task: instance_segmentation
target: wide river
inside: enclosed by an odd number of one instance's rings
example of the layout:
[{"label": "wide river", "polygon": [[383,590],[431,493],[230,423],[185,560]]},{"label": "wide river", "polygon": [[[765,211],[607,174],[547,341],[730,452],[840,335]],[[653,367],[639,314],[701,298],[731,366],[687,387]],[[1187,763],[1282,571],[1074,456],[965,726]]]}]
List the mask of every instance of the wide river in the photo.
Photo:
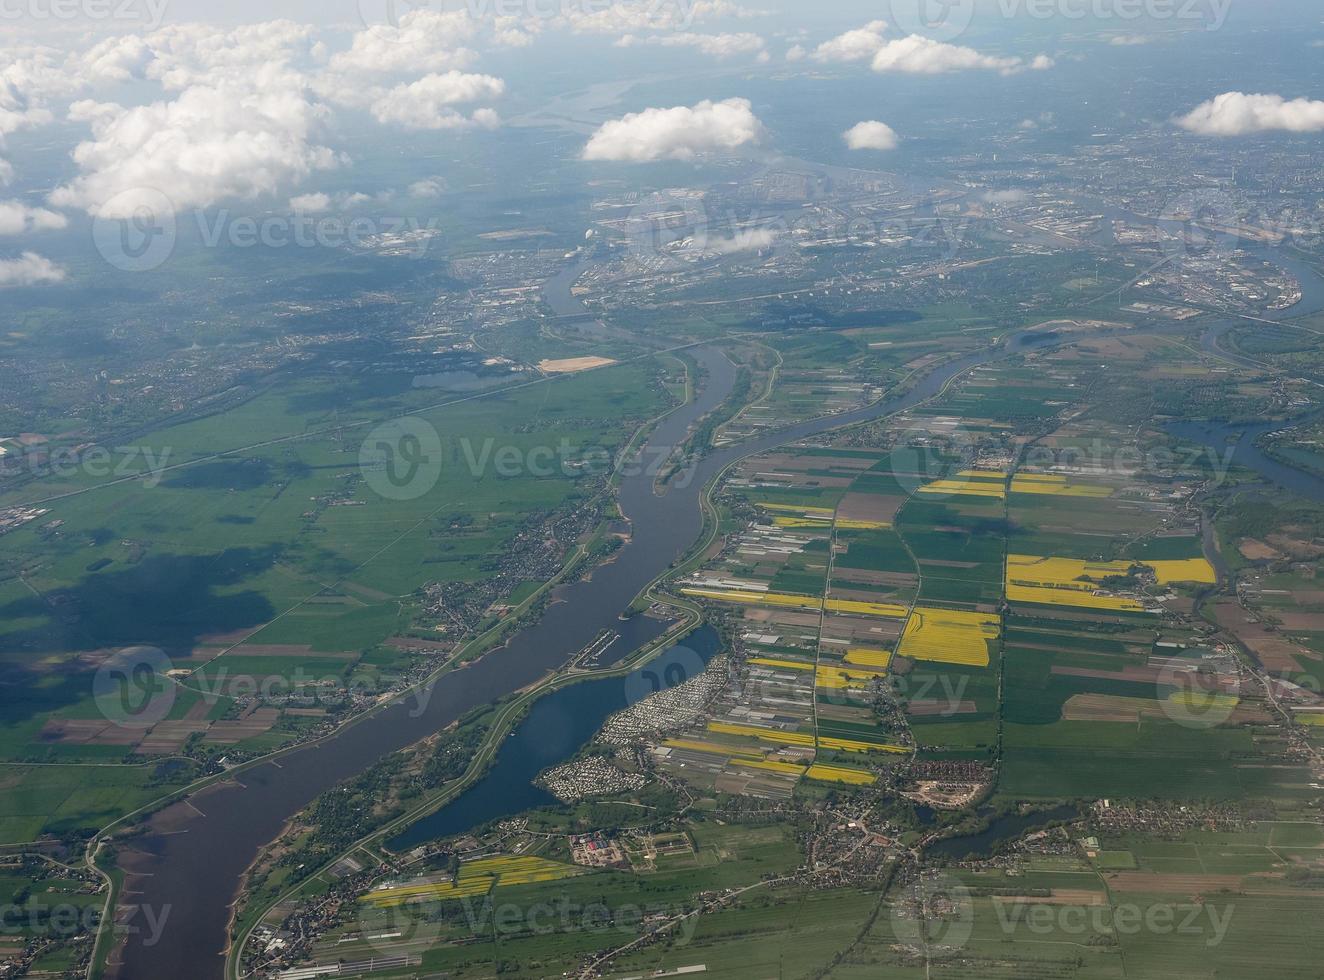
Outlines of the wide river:
[{"label": "wide river", "polygon": [[[488,703],[534,683],[564,665],[606,629],[622,634],[611,652],[616,658],[659,637],[666,625],[650,617],[618,618],[640,591],[694,545],[702,532],[701,491],[723,468],[740,458],[839,427],[902,411],[934,396],[950,379],[1001,356],[1055,343],[1053,336],[1017,334],[1000,346],[947,362],[926,375],[905,394],[850,413],[822,418],[709,454],[690,475],[659,495],[647,467],[622,479],[619,504],[633,531],[606,573],[559,587],[541,619],[472,665],[439,678],[423,696],[411,696],[327,739],[242,773],[237,779],[210,788],[156,817],[149,832],[124,851],[120,862],[129,874],[123,903],[169,913],[157,942],[148,945],[145,931],[128,939],[119,958],[118,976],[140,980],[185,977],[207,980],[222,976],[230,908],[242,875],[262,847],[277,837],[287,820],[323,792],[387,755],[445,728],[472,707]],[[704,346],[691,351],[706,375],[695,399],[672,413],[653,431],[643,456],[649,460],[682,443],[694,424],[724,403],[736,382],[736,370],[716,346]],[[579,270],[569,270],[548,283],[545,297],[558,315],[588,313],[570,291]],[[1291,316],[1319,308],[1320,280],[1302,276],[1308,298]]]}]

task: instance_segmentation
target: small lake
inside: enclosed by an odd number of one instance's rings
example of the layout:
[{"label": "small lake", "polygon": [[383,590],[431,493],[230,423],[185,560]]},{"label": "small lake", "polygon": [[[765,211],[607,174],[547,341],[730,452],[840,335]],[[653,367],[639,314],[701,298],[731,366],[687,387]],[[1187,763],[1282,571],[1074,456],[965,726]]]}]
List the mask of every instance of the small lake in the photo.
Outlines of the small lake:
[{"label": "small lake", "polygon": [[503,745],[491,770],[454,801],[414,824],[387,843],[392,851],[406,851],[433,840],[459,835],[490,821],[511,817],[533,808],[560,805],[557,799],[532,781],[543,771],[571,759],[589,742],[609,717],[651,693],[678,685],[691,678],[716,655],[721,645],[717,632],[705,625],[630,676],[588,680],[564,688],[537,700]]},{"label": "small lake", "polygon": [[1025,814],[1011,814],[994,819],[988,828],[980,833],[941,840],[926,847],[926,853],[954,860],[960,860],[972,855],[975,859],[984,859],[993,856],[999,846],[1052,823],[1080,818],[1082,812],[1075,805],[1061,805],[1050,809],[1040,810]]}]

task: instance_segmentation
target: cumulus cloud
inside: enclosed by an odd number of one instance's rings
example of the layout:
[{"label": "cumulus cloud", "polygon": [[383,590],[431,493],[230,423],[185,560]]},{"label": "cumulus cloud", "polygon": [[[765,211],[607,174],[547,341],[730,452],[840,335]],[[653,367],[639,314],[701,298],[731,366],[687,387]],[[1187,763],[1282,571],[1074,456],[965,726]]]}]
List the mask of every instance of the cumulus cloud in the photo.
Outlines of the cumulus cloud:
[{"label": "cumulus cloud", "polygon": [[412,183],[408,189],[409,196],[418,199],[436,199],[446,192],[446,183],[440,178],[429,178]]},{"label": "cumulus cloud", "polygon": [[818,46],[812,55],[815,60],[827,63],[847,63],[871,60],[873,71],[921,74],[934,74],[973,69],[996,70],[1008,75],[1025,70],[1044,70],[1054,66],[1053,60],[1042,54],[1028,61],[1018,57],[996,57],[983,54],[971,48],[936,41],[916,34],[890,40],[886,39],[887,23],[877,19],[860,28],[846,32]]},{"label": "cumulus cloud", "polygon": [[64,215],[42,208],[34,208],[17,201],[0,201],[0,235],[14,235],[49,230],[57,230],[65,228],[68,222]]},{"label": "cumulus cloud", "polygon": [[372,104],[371,110],[374,117],[381,123],[397,123],[411,129],[442,129],[473,125],[494,126],[498,121],[495,111],[486,108],[477,110],[472,117],[466,117],[453,106],[500,97],[505,92],[505,84],[501,79],[489,76],[452,71],[444,74],[430,74],[412,83],[396,86]]},{"label": "cumulus cloud", "polygon": [[748,99],[734,98],[718,102],[706,100],[692,107],[652,108],[605,123],[590,139],[583,152],[584,160],[645,162],[664,159],[689,160],[703,152],[729,150],[757,141],[762,134],[763,128]]},{"label": "cumulus cloud", "polygon": [[142,207],[145,192],[166,197],[176,209],[209,206],[225,198],[252,199],[338,165],[342,160],[333,150],[314,141],[327,114],[306,98],[298,78],[277,67],[257,70],[245,81],[191,86],[175,99],[132,108],[85,101],[72,105],[69,117],[90,123],[93,138],[78,145],[72,156],[82,172],[76,179],[52,192],[50,202],[56,206],[77,207],[106,218],[126,218]]},{"label": "cumulus cloud", "polygon": [[329,194],[317,192],[300,195],[291,198],[289,202],[290,209],[298,213],[309,214],[323,213],[329,210],[332,202]]},{"label": "cumulus cloud", "polygon": [[886,43],[874,56],[872,66],[874,71],[920,74],[938,74],[966,70],[995,70],[1005,74],[1012,74],[1026,69],[1043,70],[1053,67],[1053,59],[1040,55],[1027,63],[1020,57],[996,57],[983,54],[971,48],[936,41],[915,34]]},{"label": "cumulus cloud", "polygon": [[1140,46],[1152,43],[1157,39],[1151,36],[1139,35],[1129,34],[1131,35],[1115,35],[1110,38],[1109,43],[1114,46]]},{"label": "cumulus cloud", "polygon": [[465,44],[475,37],[478,26],[465,9],[445,11],[416,8],[400,17],[398,25],[375,25],[355,34],[349,50],[335,53],[328,64],[333,73],[381,74],[427,72],[466,67],[476,56]]},{"label": "cumulus cloud", "polygon": [[884,20],[875,20],[861,28],[849,31],[819,45],[813,55],[814,59],[823,62],[852,62],[866,60],[873,57],[886,43],[884,35],[888,25]]},{"label": "cumulus cloud", "polygon": [[802,45],[796,44],[787,50],[785,57],[788,62],[795,63],[802,61],[808,56],[808,52]]},{"label": "cumulus cloud", "polygon": [[193,23],[174,25],[153,32],[142,39],[147,51],[139,49],[132,38],[119,38],[118,47],[104,49],[94,66],[110,74],[111,81],[118,74],[157,80],[166,89],[176,92],[198,84],[240,83],[256,72],[280,67],[291,71],[294,61],[308,57],[312,50],[314,32],[311,27],[286,20],[273,20],[219,32],[211,25]]},{"label": "cumulus cloud", "polygon": [[865,121],[859,123],[844,133],[843,137],[848,147],[853,150],[876,150],[883,151],[896,149],[899,139],[895,131],[888,125],[879,121]]},{"label": "cumulus cloud", "polygon": [[708,34],[683,32],[674,34],[654,35],[644,38],[626,34],[618,41],[617,46],[626,47],[643,44],[665,47],[691,47],[706,55],[719,58],[727,58],[743,54],[766,55],[766,45],[764,39],[758,35],[750,33],[736,33]]},{"label": "cumulus cloud", "polygon": [[26,251],[18,259],[0,260],[0,287],[23,286],[64,281],[67,274],[64,269],[37,253]]},{"label": "cumulus cloud", "polygon": [[767,229],[749,229],[738,231],[729,238],[707,239],[702,242],[702,250],[720,255],[727,255],[750,251],[756,251],[771,247],[779,237],[777,230]]},{"label": "cumulus cloud", "polygon": [[47,124],[55,118],[50,106],[52,100],[70,96],[80,88],[81,82],[76,74],[68,70],[63,53],[45,46],[28,44],[0,48],[0,137],[24,129]]},{"label": "cumulus cloud", "polygon": [[374,196],[360,192],[346,192],[342,191],[333,195],[322,192],[314,192],[290,197],[289,206],[292,211],[303,214],[313,214],[324,213],[333,209],[344,211],[360,207],[374,202],[383,203],[392,196],[388,191]]},{"label": "cumulus cloud", "polygon": [[1193,133],[1217,136],[1234,136],[1271,131],[1311,133],[1324,131],[1324,101],[1297,98],[1290,101],[1278,94],[1248,94],[1234,91],[1222,94],[1198,106],[1187,114],[1176,119],[1177,125]]}]

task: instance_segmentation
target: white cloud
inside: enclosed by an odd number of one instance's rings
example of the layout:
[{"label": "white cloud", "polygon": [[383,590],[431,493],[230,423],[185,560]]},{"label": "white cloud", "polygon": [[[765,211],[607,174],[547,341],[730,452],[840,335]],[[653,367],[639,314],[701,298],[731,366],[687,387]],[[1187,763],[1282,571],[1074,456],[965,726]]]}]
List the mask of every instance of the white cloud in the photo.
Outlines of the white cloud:
[{"label": "white cloud", "polygon": [[[119,50],[104,52],[98,64],[113,74],[124,71],[133,77],[135,69],[147,78],[158,80],[167,90],[178,91],[197,84],[243,83],[255,73],[280,68],[290,70],[295,61],[310,55],[313,47],[313,28],[287,20],[275,20],[261,23],[244,25],[227,32],[218,32],[214,26],[196,23],[173,25],[151,33],[144,38],[149,54],[138,51],[129,38],[121,39]],[[145,58],[145,66],[138,67]]]},{"label": "white cloud", "polygon": [[1150,44],[1157,40],[1156,37],[1143,35],[1115,35],[1110,38],[1109,43],[1114,46],[1138,46]]},{"label": "white cloud", "polygon": [[718,102],[704,101],[692,107],[652,108],[607,122],[593,134],[583,152],[583,160],[644,162],[664,159],[689,160],[703,152],[733,149],[760,139],[763,129],[747,99],[734,98]]},{"label": "white cloud", "polygon": [[464,8],[446,12],[417,8],[400,17],[398,25],[375,25],[357,33],[352,40],[350,49],[331,56],[329,67],[333,73],[379,74],[432,72],[465,67],[475,59],[474,52],[463,46],[477,34],[477,25]]},{"label": "white cloud", "polygon": [[865,121],[859,123],[842,135],[848,147],[853,150],[876,150],[883,151],[895,149],[900,141],[896,133],[889,125],[878,121]]},{"label": "white cloud", "polygon": [[300,78],[277,66],[255,70],[242,81],[190,86],[172,101],[127,108],[113,104],[80,102],[71,107],[70,118],[90,123],[93,139],[79,144],[72,154],[82,174],[50,195],[52,205],[76,207],[107,218],[126,218],[143,205],[144,194],[164,195],[176,209],[206,207],[229,197],[252,199],[338,165],[342,158],[314,140],[328,113],[305,97]]},{"label": "white cloud", "polygon": [[617,46],[624,47],[643,44],[666,47],[692,47],[706,55],[719,58],[726,58],[744,54],[764,54],[766,46],[764,39],[758,35],[750,33],[707,34],[683,32],[674,34],[654,35],[644,38],[626,34],[617,42]]},{"label": "white cloud", "polygon": [[68,223],[64,215],[42,208],[34,208],[17,201],[0,201],[0,235],[15,235],[40,231],[64,229]]},{"label": "white cloud", "polygon": [[468,74],[452,71],[445,74],[430,74],[412,83],[396,86],[372,104],[371,110],[374,117],[383,124],[395,123],[414,129],[442,129],[473,125],[493,126],[499,121],[492,109],[479,109],[468,119],[453,106],[496,98],[504,93],[505,85],[502,80],[488,75]]},{"label": "white cloud", "polygon": [[429,178],[412,183],[408,189],[409,196],[418,199],[436,199],[446,192],[445,182],[439,178]]},{"label": "white cloud", "polygon": [[21,286],[64,281],[67,274],[64,269],[37,253],[28,251],[23,253],[19,259],[0,260],[0,287]]},{"label": "white cloud", "polygon": [[850,62],[866,60],[873,57],[886,43],[884,36],[888,26],[885,21],[875,20],[861,28],[846,32],[818,46],[813,55],[814,59],[823,62]]},{"label": "white cloud", "polygon": [[1010,74],[1028,69],[1041,70],[1053,67],[1053,60],[1042,54],[1027,62],[1020,57],[996,57],[983,54],[972,48],[939,42],[916,34],[890,40],[886,38],[887,22],[875,20],[858,29],[846,32],[818,46],[812,55],[816,61],[831,63],[846,63],[871,60],[873,71],[933,74],[972,69],[995,70]]},{"label": "white cloud", "polygon": [[802,61],[808,56],[808,52],[802,45],[796,44],[787,50],[785,57],[788,62],[795,63]]},{"label": "white cloud", "polygon": [[360,192],[341,192],[332,195],[322,192],[314,192],[290,197],[289,206],[292,211],[303,214],[315,214],[324,213],[333,209],[342,211],[351,210],[372,203],[386,203],[392,195],[388,192],[374,196]]},{"label": "white cloud", "polygon": [[48,104],[53,100],[72,95],[82,85],[77,76],[66,69],[64,55],[55,49],[39,45],[0,48],[0,137],[23,129],[47,124],[55,118]]},{"label": "white cloud", "polygon": [[873,70],[879,72],[895,72],[919,74],[937,74],[965,70],[997,70],[1007,75],[1026,69],[1043,70],[1053,67],[1053,60],[1041,54],[1028,63],[1018,57],[996,57],[983,54],[971,48],[939,42],[915,34],[886,43],[875,55],[872,64]]},{"label": "white cloud", "polygon": [[83,67],[90,79],[96,82],[125,82],[146,77],[146,73],[155,58],[152,46],[144,39],[136,35],[125,35],[107,38],[95,45],[81,57]]},{"label": "white cloud", "polygon": [[305,194],[293,197],[289,200],[289,206],[292,211],[305,214],[316,214],[328,211],[331,206],[331,199],[328,194],[319,192]]},{"label": "white cloud", "polygon": [[737,232],[728,238],[707,239],[702,242],[702,250],[720,255],[728,255],[743,252],[760,250],[771,247],[779,236],[777,231],[770,229],[750,229]]},{"label": "white cloud", "polygon": [[1221,94],[1176,120],[1177,125],[1191,132],[1204,135],[1233,136],[1270,131],[1285,131],[1299,133],[1324,132],[1324,101],[1299,98],[1289,101],[1277,94],[1248,94],[1234,91]]}]

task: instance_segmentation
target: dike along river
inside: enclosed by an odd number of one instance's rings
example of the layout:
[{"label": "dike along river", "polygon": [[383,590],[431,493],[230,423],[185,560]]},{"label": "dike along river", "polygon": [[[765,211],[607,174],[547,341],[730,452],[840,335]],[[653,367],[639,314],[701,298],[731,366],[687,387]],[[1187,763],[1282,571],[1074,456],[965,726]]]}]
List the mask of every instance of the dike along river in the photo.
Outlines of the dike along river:
[{"label": "dike along river", "polygon": [[[638,593],[694,545],[703,531],[700,498],[704,486],[733,461],[786,443],[909,408],[937,394],[950,379],[996,358],[1058,342],[1056,336],[1017,334],[1000,347],[950,361],[923,378],[906,394],[861,410],[817,420],[712,453],[659,496],[650,466],[623,478],[618,499],[633,532],[606,572],[558,588],[542,619],[472,665],[439,678],[423,695],[411,696],[328,739],[241,773],[235,781],[216,785],[157,815],[144,835],[122,850],[120,865],[129,876],[121,902],[137,907],[120,957],[117,976],[140,980],[180,977],[202,980],[222,977],[231,904],[243,874],[261,848],[277,837],[286,821],[322,793],[388,755],[443,729],[466,711],[522,689],[564,665],[606,628],[622,634],[612,651],[622,656],[663,634],[666,625],[645,615],[619,620]],[[707,376],[695,400],[671,413],[654,431],[644,450],[644,460],[666,457],[669,447],[681,445],[693,425],[721,405],[735,387],[736,369],[716,347],[700,347],[691,352]],[[152,933],[142,909],[167,918],[154,945],[144,941]],[[436,818],[440,827],[450,818],[443,809]],[[560,311],[567,298],[562,294],[552,305]]]}]

